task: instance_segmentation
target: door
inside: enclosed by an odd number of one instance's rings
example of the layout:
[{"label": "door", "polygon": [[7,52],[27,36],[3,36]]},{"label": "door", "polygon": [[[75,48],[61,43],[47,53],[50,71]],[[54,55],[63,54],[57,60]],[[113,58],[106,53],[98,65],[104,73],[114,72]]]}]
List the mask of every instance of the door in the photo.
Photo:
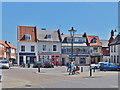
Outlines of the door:
[{"label": "door", "polygon": [[19,64],[22,65],[23,61],[23,56],[20,56],[19,59],[20,60]]}]

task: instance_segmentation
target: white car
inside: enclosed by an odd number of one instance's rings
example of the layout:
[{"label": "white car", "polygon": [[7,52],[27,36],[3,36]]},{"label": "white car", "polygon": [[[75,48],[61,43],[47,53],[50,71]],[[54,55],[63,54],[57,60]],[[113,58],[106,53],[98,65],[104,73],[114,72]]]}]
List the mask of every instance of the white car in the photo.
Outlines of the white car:
[{"label": "white car", "polygon": [[104,63],[109,63],[107,62],[100,62],[97,64],[92,64],[90,65],[92,69],[96,68],[94,69],[99,69],[100,66]]},{"label": "white car", "polygon": [[7,60],[0,60],[0,68],[3,69],[9,69],[10,65],[9,66],[9,61]]},{"label": "white car", "polygon": [[98,64],[92,64],[91,63],[90,68],[95,69],[93,68],[98,69]]}]

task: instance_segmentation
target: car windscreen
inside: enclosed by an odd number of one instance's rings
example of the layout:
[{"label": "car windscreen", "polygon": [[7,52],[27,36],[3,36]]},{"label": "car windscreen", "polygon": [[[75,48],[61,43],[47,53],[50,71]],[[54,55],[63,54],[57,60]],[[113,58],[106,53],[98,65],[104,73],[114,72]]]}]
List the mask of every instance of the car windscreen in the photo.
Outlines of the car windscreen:
[{"label": "car windscreen", "polygon": [[0,63],[8,63],[8,61],[0,61]]}]

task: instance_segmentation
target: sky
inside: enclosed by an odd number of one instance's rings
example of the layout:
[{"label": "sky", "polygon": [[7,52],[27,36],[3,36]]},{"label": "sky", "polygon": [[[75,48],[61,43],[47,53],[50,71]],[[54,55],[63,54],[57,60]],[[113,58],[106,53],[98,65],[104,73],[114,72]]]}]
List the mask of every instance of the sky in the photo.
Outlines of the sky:
[{"label": "sky", "polygon": [[70,30],[72,26],[73,26],[75,30],[77,30],[76,34],[82,34],[86,31],[87,35],[98,35],[100,39],[104,40],[102,39],[108,40],[110,36],[110,33],[113,28],[114,31],[116,27],[117,30],[118,24],[118,3],[116,2],[33,2],[35,3],[31,2],[3,2],[2,5],[2,39],[3,41],[7,40],[7,41],[12,43],[16,48],[17,46],[17,25],[28,26],[37,26],[38,29],[45,28],[48,30],[58,30],[60,27],[61,33],[64,33],[69,34],[68,30]]}]

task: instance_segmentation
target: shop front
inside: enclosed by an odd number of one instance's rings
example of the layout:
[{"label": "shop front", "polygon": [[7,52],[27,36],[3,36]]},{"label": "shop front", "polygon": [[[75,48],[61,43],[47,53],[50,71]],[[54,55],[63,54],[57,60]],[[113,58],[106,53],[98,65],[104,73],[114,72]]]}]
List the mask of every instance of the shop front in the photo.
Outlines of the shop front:
[{"label": "shop front", "polygon": [[[89,56],[90,55],[73,55],[72,60],[76,63],[74,64],[84,65],[88,65],[89,63],[89,59],[90,61]],[[66,60],[65,62],[65,66],[67,62],[71,61],[71,55],[62,55],[62,60]]]},{"label": "shop front", "polygon": [[46,62],[44,61],[49,61],[49,60],[53,62],[54,65],[59,66],[61,65],[61,54],[39,54],[39,61]]},{"label": "shop front", "polygon": [[35,61],[36,63],[36,58],[35,53],[19,53],[19,65],[22,65],[24,62],[24,64],[31,63],[29,64],[34,64]]},{"label": "shop front", "polygon": [[97,64],[97,63],[102,61],[102,56],[91,56],[91,64]]}]

